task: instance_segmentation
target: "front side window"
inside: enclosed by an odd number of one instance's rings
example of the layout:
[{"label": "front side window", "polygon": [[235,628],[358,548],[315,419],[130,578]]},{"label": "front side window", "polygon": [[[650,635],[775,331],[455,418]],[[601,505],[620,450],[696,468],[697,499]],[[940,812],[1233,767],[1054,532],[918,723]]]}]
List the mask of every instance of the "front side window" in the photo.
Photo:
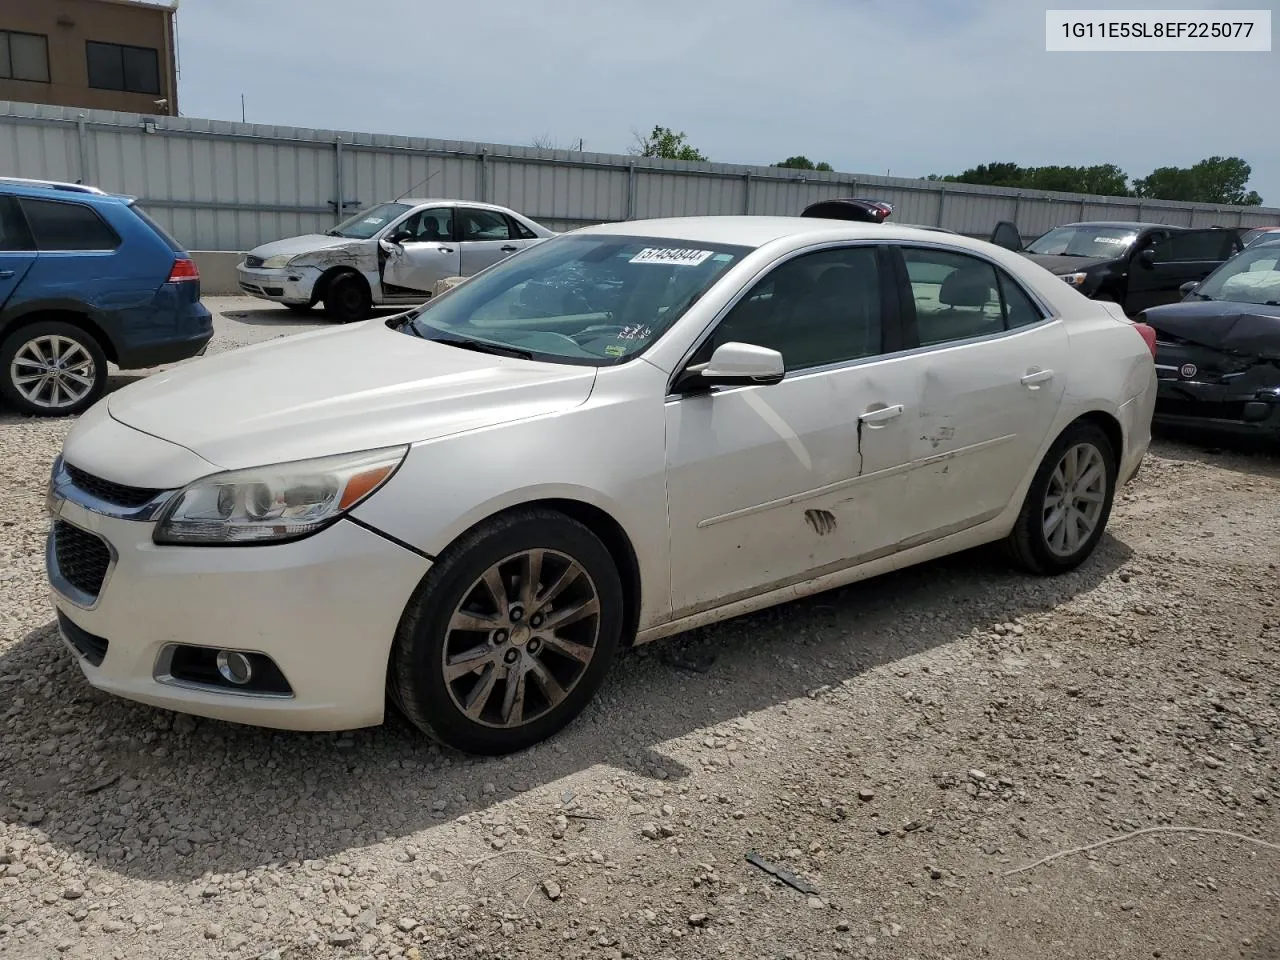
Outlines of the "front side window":
[{"label": "front side window", "polygon": [[86,50],[89,86],[94,88],[136,93],[157,95],[161,93],[158,50],[152,48],[87,41]]},{"label": "front side window", "polygon": [[407,204],[391,202],[377,205],[354,215],[328,231],[328,235],[353,239],[369,239],[413,208]]},{"label": "front side window", "polygon": [[73,202],[21,198],[20,203],[39,251],[109,251],[118,247],[120,240],[113,230],[88,206]]},{"label": "front side window", "polygon": [[1137,236],[1137,230],[1128,227],[1089,225],[1065,226],[1051,230],[1034,241],[1026,247],[1026,252],[1031,254],[1113,259],[1123,257],[1133,244]]},{"label": "front side window", "polygon": [[902,249],[915,311],[919,345],[926,346],[991,335],[1045,319],[1040,309],[1012,278],[987,260],[951,251],[908,247]]},{"label": "front side window", "polygon": [[395,233],[404,237],[403,242],[416,243],[447,242],[452,240],[453,222],[453,208],[439,207],[419,211],[408,217],[396,227]]},{"label": "front side window", "polygon": [[510,226],[503,215],[494,211],[470,208],[462,208],[459,212],[462,229],[462,241],[495,241],[511,239]]},{"label": "front side window", "polygon": [[823,250],[799,256],[782,264],[760,280],[717,326],[709,342],[702,347],[696,361],[707,360],[716,347],[729,342],[740,342],[773,349],[782,354],[788,372],[879,355],[882,346],[881,285],[876,249],[870,245]]},{"label": "front side window", "polygon": [[1280,305],[1280,243],[1250,247],[1228,261],[1210,275],[1195,291],[1199,299],[1271,305]]},{"label": "front side window", "polygon": [[43,35],[10,31],[0,31],[0,79],[8,79],[49,83],[50,79],[47,37]]},{"label": "front side window", "polygon": [[426,338],[477,350],[526,356],[541,360],[601,366],[621,363],[647,349],[750,248],[676,239],[587,234],[561,236],[547,240],[495,265],[439,299],[432,299],[409,315],[404,331]]}]

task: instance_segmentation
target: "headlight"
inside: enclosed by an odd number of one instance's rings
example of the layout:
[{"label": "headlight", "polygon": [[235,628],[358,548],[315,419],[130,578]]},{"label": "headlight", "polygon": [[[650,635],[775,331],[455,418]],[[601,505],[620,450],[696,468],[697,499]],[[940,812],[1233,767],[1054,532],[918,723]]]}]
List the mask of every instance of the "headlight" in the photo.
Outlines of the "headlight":
[{"label": "headlight", "polygon": [[1074,287],[1079,287],[1084,285],[1088,277],[1087,272],[1077,272],[1064,275],[1060,278],[1065,282]]},{"label": "headlight", "polygon": [[245,469],[212,475],[193,482],[175,496],[158,521],[153,537],[158,544],[246,544],[292,540],[320,531],[370,495],[391,476],[406,456],[407,445],[345,455]]},{"label": "headlight", "polygon": [[299,255],[277,255],[264,260],[261,266],[265,269],[281,269],[286,267]]}]

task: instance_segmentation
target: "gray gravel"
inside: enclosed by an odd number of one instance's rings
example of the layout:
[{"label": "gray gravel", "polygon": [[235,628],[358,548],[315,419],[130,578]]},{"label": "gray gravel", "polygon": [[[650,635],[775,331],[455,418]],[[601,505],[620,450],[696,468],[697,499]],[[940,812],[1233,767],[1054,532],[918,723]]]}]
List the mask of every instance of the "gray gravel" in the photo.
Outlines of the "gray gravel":
[{"label": "gray gravel", "polygon": [[[1212,827],[1280,844],[1280,609],[1280,457],[1161,441],[1118,505],[1109,538],[1086,568],[1057,580],[1021,578],[984,553],[949,559],[684,636],[624,656],[596,703],[560,737],[516,757],[478,761],[431,747],[394,719],[381,729],[318,736],[263,731],[166,713],[95,694],[55,638],[42,576],[44,479],[69,423],[0,415],[0,957],[136,958],[793,957],[1203,958],[1280,956],[1280,853],[1229,837],[1166,833],[1140,837],[1008,876],[1004,873],[1059,851],[1158,825]],[[217,349],[309,328],[284,311],[210,298],[219,311]],[[803,894],[744,861],[749,850],[816,888]]]}]

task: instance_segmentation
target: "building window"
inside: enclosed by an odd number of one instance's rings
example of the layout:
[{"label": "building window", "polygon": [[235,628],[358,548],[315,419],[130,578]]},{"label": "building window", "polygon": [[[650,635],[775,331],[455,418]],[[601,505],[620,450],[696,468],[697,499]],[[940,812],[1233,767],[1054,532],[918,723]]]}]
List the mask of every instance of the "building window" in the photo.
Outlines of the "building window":
[{"label": "building window", "polygon": [[0,31],[0,78],[48,83],[50,80],[47,37],[43,35],[6,31]]},{"label": "building window", "polygon": [[159,58],[157,49],[89,41],[86,43],[89,86],[93,88],[156,95],[160,94]]}]

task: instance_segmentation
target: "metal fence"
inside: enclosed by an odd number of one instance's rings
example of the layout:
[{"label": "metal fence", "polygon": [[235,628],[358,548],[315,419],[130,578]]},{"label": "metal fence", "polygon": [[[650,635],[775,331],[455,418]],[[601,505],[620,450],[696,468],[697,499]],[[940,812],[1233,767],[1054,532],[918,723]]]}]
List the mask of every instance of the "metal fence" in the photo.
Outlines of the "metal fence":
[{"label": "metal fence", "polygon": [[682,215],[794,215],[813,201],[857,194],[893,203],[895,221],[934,225],[985,238],[999,220],[1013,221],[1028,238],[1064,222],[1099,219],[1140,220],[1199,227],[1280,225],[1280,210],[1025,191],[922,180],[712,163],[689,163],[604,154],[98,111],[0,101],[0,175],[78,180],[132,196],[191,250],[245,250],[265,241],[329,228],[340,216],[404,193],[494,202],[512,207],[556,230],[607,221]]}]

